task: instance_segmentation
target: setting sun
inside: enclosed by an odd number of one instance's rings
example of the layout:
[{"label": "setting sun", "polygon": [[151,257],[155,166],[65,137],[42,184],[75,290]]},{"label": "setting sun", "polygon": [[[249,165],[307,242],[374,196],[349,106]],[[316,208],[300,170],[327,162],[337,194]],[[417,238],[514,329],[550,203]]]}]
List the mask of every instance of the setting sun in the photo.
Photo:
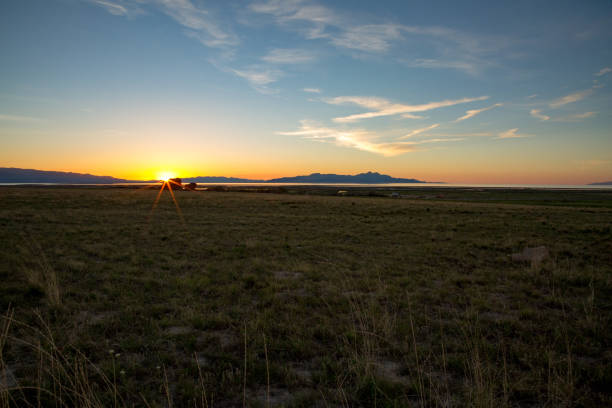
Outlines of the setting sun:
[{"label": "setting sun", "polygon": [[167,181],[171,179],[176,177],[175,173],[165,171],[167,172],[162,172],[158,173],[157,178],[159,180],[163,181]]}]

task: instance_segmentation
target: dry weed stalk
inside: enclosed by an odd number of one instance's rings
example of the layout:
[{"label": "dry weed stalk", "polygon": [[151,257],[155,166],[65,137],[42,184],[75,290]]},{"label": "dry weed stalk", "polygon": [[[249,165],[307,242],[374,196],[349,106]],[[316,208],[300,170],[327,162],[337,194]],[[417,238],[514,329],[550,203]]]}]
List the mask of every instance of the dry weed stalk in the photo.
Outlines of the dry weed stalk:
[{"label": "dry weed stalk", "polygon": [[40,289],[45,295],[48,302],[52,307],[58,307],[61,303],[61,299],[58,279],[57,274],[49,262],[41,246],[33,239],[24,239],[23,249],[25,253],[21,262],[21,268],[29,284]]},{"label": "dry weed stalk", "polygon": [[[49,326],[39,312],[35,313],[40,328],[21,322],[14,318],[13,312],[10,308],[2,318],[2,331],[0,335],[0,367],[6,367],[3,351],[8,342],[30,351],[38,357],[37,378],[35,383],[17,386],[2,391],[0,401],[3,407],[16,404],[20,406],[41,406],[52,404],[57,407],[70,407],[101,408],[109,406],[104,399],[103,395],[115,395],[115,406],[125,406],[124,402],[117,392],[116,384],[112,381],[80,351],[71,347],[62,348],[57,344]],[[13,336],[8,329],[12,326],[20,331],[20,337]],[[27,399],[26,394],[30,395],[32,391],[36,392],[35,403]]]}]

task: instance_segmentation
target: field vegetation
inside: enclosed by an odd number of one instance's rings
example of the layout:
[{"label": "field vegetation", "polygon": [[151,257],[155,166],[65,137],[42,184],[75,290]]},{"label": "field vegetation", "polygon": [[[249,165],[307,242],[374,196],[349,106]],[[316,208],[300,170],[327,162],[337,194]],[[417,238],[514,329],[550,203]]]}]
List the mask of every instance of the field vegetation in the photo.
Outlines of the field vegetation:
[{"label": "field vegetation", "polygon": [[[331,189],[286,188],[282,194],[229,191],[175,191],[182,218],[166,190],[154,211],[150,210],[158,192],[147,189],[2,187],[0,197],[0,406],[107,407],[230,407],[234,406],[341,407],[592,407],[612,405],[612,192],[581,192],[422,190],[399,191],[404,198],[389,198],[386,190],[353,189],[347,196],[335,196]],[[515,262],[511,254],[544,245],[550,256],[541,262]]]}]

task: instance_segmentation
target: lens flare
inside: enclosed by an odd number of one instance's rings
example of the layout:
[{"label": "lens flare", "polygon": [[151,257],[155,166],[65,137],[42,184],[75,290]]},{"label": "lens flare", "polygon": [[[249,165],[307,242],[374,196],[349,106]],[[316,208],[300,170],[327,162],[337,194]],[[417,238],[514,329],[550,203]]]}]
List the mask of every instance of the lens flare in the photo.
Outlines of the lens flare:
[{"label": "lens flare", "polygon": [[165,171],[166,172],[162,172],[158,173],[157,178],[158,180],[166,182],[171,179],[176,177],[176,175],[175,174],[171,172]]},{"label": "lens flare", "polygon": [[164,189],[167,188],[170,194],[180,220],[185,226],[185,221],[181,210],[177,200],[174,194],[173,190],[176,185],[180,191],[182,189],[182,185],[180,179],[176,178],[175,174],[170,172],[162,172],[158,174],[158,178],[161,183],[161,187],[153,203],[151,210],[147,219],[147,223],[149,223],[154,211],[157,206],[162,195]]}]

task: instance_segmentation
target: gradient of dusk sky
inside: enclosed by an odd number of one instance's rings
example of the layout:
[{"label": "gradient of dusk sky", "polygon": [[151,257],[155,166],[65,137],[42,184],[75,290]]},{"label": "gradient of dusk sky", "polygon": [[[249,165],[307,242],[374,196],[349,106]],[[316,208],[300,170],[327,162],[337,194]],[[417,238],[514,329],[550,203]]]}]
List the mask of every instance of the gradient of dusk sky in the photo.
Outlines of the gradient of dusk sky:
[{"label": "gradient of dusk sky", "polygon": [[246,0],[224,1],[186,0],[3,0],[0,4],[0,166],[81,172],[135,179],[149,179],[166,170],[181,176],[219,175],[256,178],[289,176],[314,172],[352,174],[370,170],[402,177],[462,183],[582,184],[612,179],[612,3],[608,1],[375,1]]}]

